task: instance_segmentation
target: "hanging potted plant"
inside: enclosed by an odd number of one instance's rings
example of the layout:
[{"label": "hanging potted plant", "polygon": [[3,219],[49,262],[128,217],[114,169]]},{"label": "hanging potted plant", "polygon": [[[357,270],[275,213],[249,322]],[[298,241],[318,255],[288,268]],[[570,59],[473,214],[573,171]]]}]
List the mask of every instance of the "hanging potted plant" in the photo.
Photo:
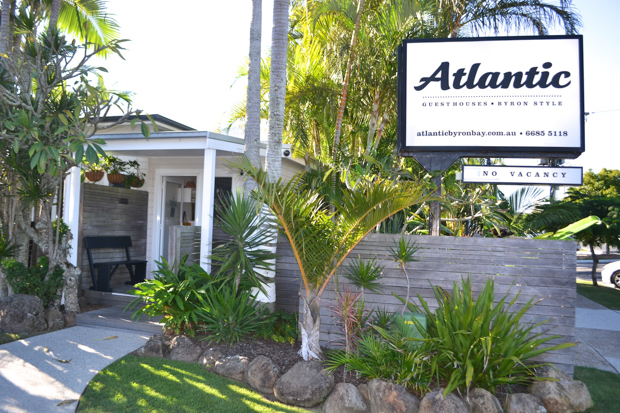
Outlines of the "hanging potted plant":
[{"label": "hanging potted plant", "polygon": [[105,171],[105,164],[103,160],[99,161],[99,160],[95,163],[90,163],[85,160],[82,163],[85,170],[84,172],[84,176],[86,180],[93,183],[99,181],[103,178]]},{"label": "hanging potted plant", "polygon": [[143,186],[145,182],[145,175],[140,172],[140,165],[137,160],[133,160],[127,162],[128,167],[133,168],[133,171],[125,175],[125,187],[128,188],[132,187],[139,188]]},{"label": "hanging potted plant", "polygon": [[105,169],[107,173],[108,181],[112,184],[120,184],[124,182],[125,178],[124,174],[127,169],[128,163],[116,157],[112,156],[108,156]]}]

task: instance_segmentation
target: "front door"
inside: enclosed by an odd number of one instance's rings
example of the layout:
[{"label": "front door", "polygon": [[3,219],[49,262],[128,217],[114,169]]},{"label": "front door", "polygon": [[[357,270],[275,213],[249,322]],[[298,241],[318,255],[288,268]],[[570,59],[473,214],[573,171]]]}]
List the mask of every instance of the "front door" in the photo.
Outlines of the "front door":
[{"label": "front door", "polygon": [[[161,248],[160,255],[168,261],[170,261],[169,248],[170,227],[181,225],[181,209],[183,180],[175,177],[163,177],[162,194],[163,205],[161,206],[162,215],[160,231],[160,244]],[[169,262],[170,265],[174,264]]]}]

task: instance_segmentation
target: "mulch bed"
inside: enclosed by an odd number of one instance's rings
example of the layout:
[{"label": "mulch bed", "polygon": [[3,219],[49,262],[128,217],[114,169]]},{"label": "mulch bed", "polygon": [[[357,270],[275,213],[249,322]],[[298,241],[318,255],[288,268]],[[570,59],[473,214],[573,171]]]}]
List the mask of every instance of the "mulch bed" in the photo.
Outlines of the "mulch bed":
[{"label": "mulch bed", "polygon": [[[253,338],[246,341],[235,343],[232,346],[222,342],[218,344],[204,341],[205,336],[197,334],[195,338],[197,343],[204,349],[213,349],[222,353],[225,357],[237,355],[247,357],[250,361],[261,355],[269,358],[279,367],[281,375],[287,371],[297,363],[304,360],[298,353],[300,346],[299,342],[293,345],[286,343],[280,343],[270,340],[259,338]],[[345,374],[343,366],[333,372],[335,383],[345,382],[357,385],[368,382],[365,378],[357,378],[355,373],[349,372]],[[323,348],[324,355],[328,349]]]}]

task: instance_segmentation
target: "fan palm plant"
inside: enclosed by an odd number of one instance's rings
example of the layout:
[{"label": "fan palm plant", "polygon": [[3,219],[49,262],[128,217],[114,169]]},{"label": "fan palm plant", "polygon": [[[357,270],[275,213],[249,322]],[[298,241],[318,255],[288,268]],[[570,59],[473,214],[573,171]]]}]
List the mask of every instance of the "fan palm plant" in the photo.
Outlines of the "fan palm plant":
[{"label": "fan palm plant", "polygon": [[353,189],[345,189],[338,202],[330,203],[315,189],[302,185],[303,171],[286,183],[281,180],[272,183],[264,171],[254,166],[245,158],[230,163],[232,167],[239,168],[248,176],[254,179],[258,186],[255,196],[268,205],[278,220],[282,231],[290,242],[294,255],[299,266],[305,291],[301,298],[303,319],[300,324],[302,343],[300,353],[305,360],[320,357],[320,304],[321,298],[336,271],[356,245],[381,222],[391,215],[412,205],[431,199],[427,186],[415,181],[405,181],[377,178],[360,181]]}]

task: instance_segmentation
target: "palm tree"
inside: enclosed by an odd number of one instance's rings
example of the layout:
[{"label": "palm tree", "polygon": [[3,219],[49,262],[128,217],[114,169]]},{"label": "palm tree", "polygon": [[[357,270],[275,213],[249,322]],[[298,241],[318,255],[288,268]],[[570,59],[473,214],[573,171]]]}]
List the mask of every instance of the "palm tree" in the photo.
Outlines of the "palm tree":
[{"label": "palm tree", "polygon": [[[261,201],[268,204],[273,214],[277,216],[280,228],[289,241],[300,270],[306,296],[301,296],[303,318],[300,324],[302,343],[300,353],[305,360],[318,359],[321,353],[320,346],[320,300],[334,274],[355,246],[380,223],[391,215],[412,205],[426,201],[429,197],[426,185],[413,181],[390,180],[379,178],[361,180],[353,189],[343,191],[338,203],[331,203],[317,190],[303,184],[304,173],[300,173],[286,184],[280,179],[274,182],[270,180],[266,172],[253,166],[246,158],[238,161],[231,162],[231,166],[241,169],[255,180],[258,185],[257,195]],[[329,212],[332,207],[335,213]]]},{"label": "palm tree", "polygon": [[[245,155],[252,163],[256,167],[260,166],[260,154],[261,88],[260,78],[261,72],[261,50],[262,10],[262,0],[252,0],[252,18],[250,30],[250,43],[247,96],[246,112],[245,141],[245,146],[244,151]],[[245,191],[246,195],[256,188],[256,184],[251,178],[245,181]]]},{"label": "palm tree", "polygon": [[[119,35],[119,28],[116,22],[107,12],[104,0],[45,0],[39,5],[46,12],[41,15],[44,20],[49,19],[49,27],[58,27],[81,41],[87,40],[94,49],[108,44],[113,40],[117,40]],[[1,6],[0,39],[0,53],[7,53],[13,46],[13,33],[11,26],[17,12],[24,3],[16,0],[2,0]],[[105,56],[109,55],[109,50],[103,50],[101,54]]]},{"label": "palm tree", "polygon": [[274,0],[270,80],[269,105],[269,137],[266,158],[266,168],[272,181],[276,181],[281,175],[281,152],[283,136],[284,118],[286,91],[286,80],[289,16],[289,0]]}]

